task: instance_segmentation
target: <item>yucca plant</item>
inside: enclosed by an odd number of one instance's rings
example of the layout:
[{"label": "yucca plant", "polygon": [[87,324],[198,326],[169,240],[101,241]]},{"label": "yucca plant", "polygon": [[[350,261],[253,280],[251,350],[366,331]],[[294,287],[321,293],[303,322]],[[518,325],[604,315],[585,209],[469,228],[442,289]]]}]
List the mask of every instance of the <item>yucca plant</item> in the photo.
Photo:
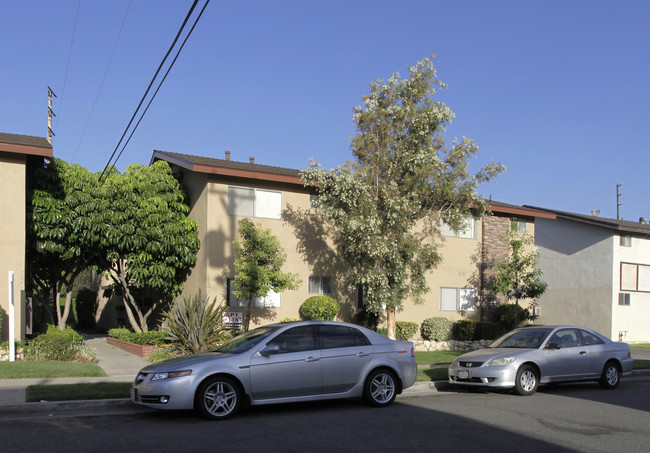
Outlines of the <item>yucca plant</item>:
[{"label": "yucca plant", "polygon": [[181,354],[194,354],[213,350],[226,334],[228,330],[222,325],[223,314],[225,303],[216,304],[216,296],[211,302],[199,292],[194,297],[177,299],[170,309],[164,314],[167,318],[161,329],[168,334],[167,338]]}]

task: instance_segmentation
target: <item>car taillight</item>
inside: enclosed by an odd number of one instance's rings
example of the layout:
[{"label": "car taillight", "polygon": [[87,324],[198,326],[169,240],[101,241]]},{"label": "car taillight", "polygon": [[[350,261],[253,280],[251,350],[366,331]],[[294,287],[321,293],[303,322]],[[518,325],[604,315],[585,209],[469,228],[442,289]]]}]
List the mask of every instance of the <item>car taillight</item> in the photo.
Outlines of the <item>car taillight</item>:
[{"label": "car taillight", "polygon": [[411,349],[411,357],[415,357],[415,350],[413,346]]}]

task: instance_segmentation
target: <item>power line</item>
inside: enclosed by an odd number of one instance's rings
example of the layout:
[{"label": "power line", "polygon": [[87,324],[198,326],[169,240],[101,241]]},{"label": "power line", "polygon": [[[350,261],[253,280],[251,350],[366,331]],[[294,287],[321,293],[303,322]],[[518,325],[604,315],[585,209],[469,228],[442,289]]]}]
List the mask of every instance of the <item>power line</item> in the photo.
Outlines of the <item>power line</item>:
[{"label": "power line", "polygon": [[116,164],[134,133],[159,90],[174,64],[187,40],[191,34],[207,6],[210,0],[207,0],[191,28],[177,52],[173,60],[148,103],[145,109],[140,116],[129,137],[123,146],[115,161],[111,164],[121,144],[134,121],[147,96],[166,61],[179,39],[199,0],[195,0],[188,13],[170,47],[149,84],[149,85],[116,146],[107,163],[99,179],[101,182],[109,167]]},{"label": "power line", "polygon": [[89,124],[92,117],[98,100],[100,95],[107,75],[110,67],[120,38],[131,6],[132,0],[130,0],[125,11],[123,20],[120,28],[108,62],[102,79],[96,96],[84,127],[80,138],[76,147],[73,153],[71,161],[72,159],[73,161],[82,142]]},{"label": "power line", "polygon": [[[62,91],[61,94],[61,100],[65,94],[65,90],[70,63],[73,48],[76,32],[80,8],[80,0],[78,0],[77,6],[74,23],[73,31],[68,54],[68,58],[65,71]],[[56,114],[54,116],[58,118],[60,111],[62,103],[59,103],[59,107]],[[56,125],[55,123],[54,130],[58,124],[58,119]]]}]

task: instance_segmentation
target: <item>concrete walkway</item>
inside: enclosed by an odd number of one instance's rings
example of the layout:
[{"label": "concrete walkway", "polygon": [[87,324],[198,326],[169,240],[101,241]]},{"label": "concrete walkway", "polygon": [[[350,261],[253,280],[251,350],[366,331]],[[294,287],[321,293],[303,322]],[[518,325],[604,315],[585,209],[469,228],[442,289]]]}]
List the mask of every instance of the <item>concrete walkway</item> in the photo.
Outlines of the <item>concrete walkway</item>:
[{"label": "concrete walkway", "polygon": [[66,384],[108,382],[132,382],[140,369],[149,364],[147,360],[138,356],[125,351],[106,342],[106,335],[89,335],[85,343],[96,351],[99,366],[106,372],[107,377],[83,377],[61,378],[15,379],[0,379],[0,405],[9,404],[26,403],[26,387],[30,385],[45,384]]}]

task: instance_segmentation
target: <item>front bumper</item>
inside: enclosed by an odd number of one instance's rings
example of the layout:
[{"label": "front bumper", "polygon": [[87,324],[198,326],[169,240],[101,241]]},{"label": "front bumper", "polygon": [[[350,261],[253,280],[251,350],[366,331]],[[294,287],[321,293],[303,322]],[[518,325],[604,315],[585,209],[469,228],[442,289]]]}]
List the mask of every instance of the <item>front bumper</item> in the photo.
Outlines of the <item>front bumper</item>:
[{"label": "front bumper", "polygon": [[135,403],[156,409],[182,410],[193,409],[194,403],[194,396],[196,388],[196,376],[189,376],[151,381],[151,376],[147,375],[142,379],[136,379],[131,389],[131,401]]},{"label": "front bumper", "polygon": [[484,387],[497,388],[513,388],[515,385],[515,381],[517,369],[515,367],[507,366],[484,367],[484,366],[472,368],[457,366],[450,366],[448,370],[449,379],[449,383],[458,385]]}]

